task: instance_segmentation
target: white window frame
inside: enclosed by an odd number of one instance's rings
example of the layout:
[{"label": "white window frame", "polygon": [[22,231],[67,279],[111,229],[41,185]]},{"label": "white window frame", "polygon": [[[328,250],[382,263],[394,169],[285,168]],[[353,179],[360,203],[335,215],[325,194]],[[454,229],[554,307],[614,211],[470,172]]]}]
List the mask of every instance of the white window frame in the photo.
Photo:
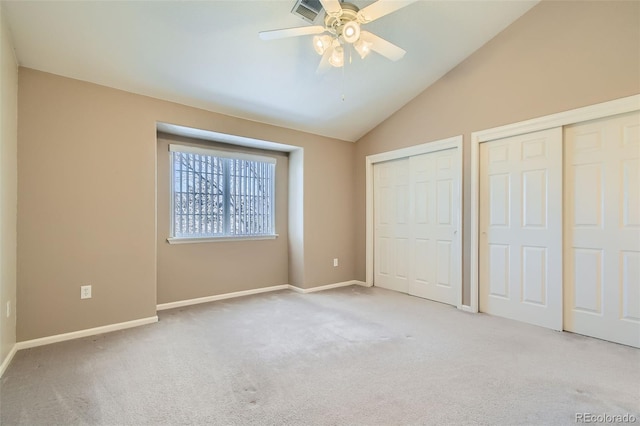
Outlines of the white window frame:
[{"label": "white window frame", "polygon": [[[170,196],[170,235],[167,241],[171,244],[198,243],[230,241],[263,240],[274,239],[278,237],[275,226],[275,204],[276,200],[275,185],[277,159],[273,157],[257,155],[244,152],[225,151],[184,145],[169,144],[169,152],[189,153],[216,157],[221,158],[244,160],[261,162],[274,165],[273,179],[271,181],[271,190],[272,198],[270,208],[271,229],[273,233],[269,234],[241,235],[226,234],[218,236],[205,235],[207,236],[187,237],[175,236],[175,217],[174,174],[173,155],[169,154],[170,172],[169,190]],[[223,217],[224,222],[228,221],[228,217]]]}]

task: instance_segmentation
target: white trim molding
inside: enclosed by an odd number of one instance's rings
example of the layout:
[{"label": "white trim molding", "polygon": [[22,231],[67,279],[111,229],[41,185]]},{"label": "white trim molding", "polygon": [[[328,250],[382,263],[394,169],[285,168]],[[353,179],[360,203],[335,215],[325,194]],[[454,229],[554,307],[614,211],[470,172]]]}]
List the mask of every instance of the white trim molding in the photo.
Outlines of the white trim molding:
[{"label": "white trim molding", "polygon": [[631,96],[558,113],[553,114],[503,126],[471,133],[471,196],[470,217],[471,221],[470,230],[471,249],[470,264],[470,305],[465,310],[472,312],[479,312],[478,294],[479,290],[479,219],[479,147],[481,143],[499,139],[553,128],[640,110],[640,94]]},{"label": "white trim molding", "polygon": [[278,238],[280,234],[272,234],[270,235],[252,235],[232,237],[228,236],[220,237],[170,237],[166,239],[169,244],[187,244],[200,243],[223,242],[251,241],[262,240],[272,240]]},{"label": "white trim molding", "polygon": [[13,358],[17,352],[17,346],[18,345],[14,344],[8,354],[0,365],[0,378],[1,378],[11,362]]},{"label": "white trim molding", "polygon": [[304,294],[312,293],[331,289],[348,286],[355,285],[367,286],[366,284],[360,281],[354,280],[342,282],[337,283],[314,287],[308,288],[302,288],[295,286],[289,285],[290,289],[296,292]]},{"label": "white trim molding", "polygon": [[303,294],[311,293],[326,290],[353,285],[358,285],[367,286],[365,282],[354,280],[308,288],[303,288],[287,284],[273,286],[254,289],[215,295],[166,303],[156,305],[158,311],[193,305],[234,298],[269,292],[284,290],[291,290]]},{"label": "white trim molding", "polygon": [[131,328],[158,322],[158,317],[156,316],[144,318],[120,323],[119,323],[87,329],[35,339],[16,343],[16,349],[19,350],[31,348],[85,337]]},{"label": "white trim molding", "polygon": [[548,129],[611,116],[640,110],[640,94],[631,96],[601,103],[566,111],[519,122],[480,131],[472,132],[472,141],[484,142]]},{"label": "white trim molding", "polygon": [[[461,134],[453,137],[423,144],[367,156],[365,168],[366,180],[366,286],[373,286],[374,278],[374,198],[373,166],[377,163],[455,148],[457,148],[456,159],[459,172],[457,190],[462,204],[463,162],[463,138]],[[458,284],[456,303],[458,308],[462,308],[462,232],[457,232],[456,237],[460,251],[457,255],[459,262],[459,270],[455,271]],[[462,209],[457,220],[456,226],[458,230],[462,230]]]},{"label": "white trim molding", "polygon": [[170,309],[215,301],[251,295],[269,292],[289,289],[291,287],[288,283],[287,284],[279,285],[254,289],[222,294],[196,298],[173,302],[158,304],[157,311]]}]

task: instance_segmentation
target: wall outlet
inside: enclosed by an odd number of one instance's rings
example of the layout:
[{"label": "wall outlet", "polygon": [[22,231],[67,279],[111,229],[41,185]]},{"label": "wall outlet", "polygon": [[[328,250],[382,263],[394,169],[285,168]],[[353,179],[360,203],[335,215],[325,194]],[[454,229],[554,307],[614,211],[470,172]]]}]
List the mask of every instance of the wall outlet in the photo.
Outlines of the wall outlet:
[{"label": "wall outlet", "polygon": [[90,285],[84,285],[86,286],[81,286],[81,299],[88,299],[92,297],[92,286]]},{"label": "wall outlet", "polygon": [[338,259],[339,258],[334,258],[333,261],[333,265],[334,267],[338,267],[339,264]]},{"label": "wall outlet", "polygon": [[8,319],[11,315],[11,301],[7,301],[6,304],[6,316]]}]

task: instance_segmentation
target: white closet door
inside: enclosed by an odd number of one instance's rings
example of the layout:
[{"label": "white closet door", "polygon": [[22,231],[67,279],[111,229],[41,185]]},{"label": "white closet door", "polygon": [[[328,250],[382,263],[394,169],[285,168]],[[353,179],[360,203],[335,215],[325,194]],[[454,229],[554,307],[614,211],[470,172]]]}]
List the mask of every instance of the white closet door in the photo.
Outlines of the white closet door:
[{"label": "white closet door", "polygon": [[374,281],[376,286],[403,292],[408,292],[408,282],[411,255],[410,257],[409,190],[409,159],[401,159],[377,164],[374,167],[374,239]]},{"label": "white closet door", "polygon": [[625,344],[640,348],[640,114],[636,112],[567,127],[565,131],[565,205],[565,270],[564,325],[566,330]]},{"label": "white closet door", "polygon": [[457,305],[459,282],[459,249],[456,236],[457,231],[458,215],[460,211],[458,188],[458,166],[455,160],[456,148],[410,157],[411,229],[411,249],[413,256],[413,267],[409,282],[409,293],[421,297],[453,305]]},{"label": "white closet door", "polygon": [[562,329],[562,129],[557,128],[544,131],[521,135],[480,144],[480,248],[479,253],[480,311],[558,330]]}]

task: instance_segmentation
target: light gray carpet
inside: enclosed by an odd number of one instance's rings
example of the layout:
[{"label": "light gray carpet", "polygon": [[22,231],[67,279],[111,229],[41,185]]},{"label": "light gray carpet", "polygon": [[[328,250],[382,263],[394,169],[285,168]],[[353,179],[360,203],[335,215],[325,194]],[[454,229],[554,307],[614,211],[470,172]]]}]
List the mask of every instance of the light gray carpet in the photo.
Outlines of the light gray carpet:
[{"label": "light gray carpet", "polygon": [[81,424],[126,425],[202,424],[223,425],[310,425],[525,424],[575,424],[575,413],[632,414],[640,421],[640,350],[568,333],[561,333],[500,318],[465,313],[448,306],[381,289],[355,286],[304,295],[283,291],[160,312],[160,322],[153,325],[20,351],[0,381],[0,419],[3,425],[58,425]]}]

